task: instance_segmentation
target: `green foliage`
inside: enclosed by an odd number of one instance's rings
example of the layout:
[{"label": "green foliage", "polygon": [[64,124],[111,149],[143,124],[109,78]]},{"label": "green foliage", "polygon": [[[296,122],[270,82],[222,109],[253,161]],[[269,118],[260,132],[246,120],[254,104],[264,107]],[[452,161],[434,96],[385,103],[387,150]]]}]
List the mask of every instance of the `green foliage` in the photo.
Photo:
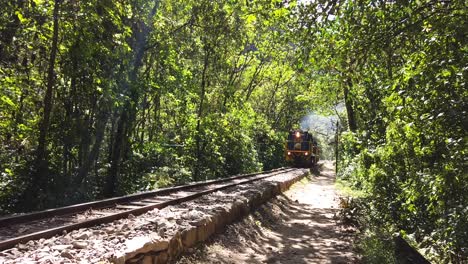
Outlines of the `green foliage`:
[{"label": "green foliage", "polygon": [[[335,115],[340,119],[339,132],[339,175],[353,186],[369,193],[372,221],[408,233],[439,262],[456,262],[467,258],[468,231],[468,189],[466,121],[467,111],[467,14],[465,1],[338,1],[331,4],[325,1],[181,1],[38,1],[11,1],[0,6],[0,212],[5,213],[50,207],[202,179],[209,179],[282,166],[284,133],[299,123],[302,117],[313,111]],[[58,30],[54,30],[53,9],[59,3]],[[50,109],[50,121],[43,127],[46,109]],[[57,50],[52,49],[54,32],[58,34]],[[52,88],[52,100],[45,101],[47,88]],[[45,147],[45,154],[41,156],[38,146]],[[339,111],[344,104],[345,114]]]},{"label": "green foliage", "polygon": [[350,181],[340,179],[337,184],[342,195],[346,195],[345,198],[340,198],[340,205],[341,209],[339,213],[339,217],[344,224],[353,226],[359,230],[356,243],[354,246],[361,256],[361,262],[370,264],[385,263],[398,263],[395,254],[395,246],[393,238],[394,234],[394,230],[389,222],[382,221],[379,211],[377,211],[372,202],[373,197],[361,191],[349,187]]},{"label": "green foliage", "polygon": [[[412,235],[421,248],[426,248],[427,256],[438,262],[459,262],[468,258],[467,245],[468,235],[464,229],[467,225],[468,185],[466,155],[466,124],[467,94],[465,82],[467,76],[466,65],[467,44],[464,35],[466,24],[466,10],[463,1],[440,2],[436,1],[417,1],[399,5],[388,3],[344,3],[335,23],[342,26],[336,37],[341,39],[342,48],[349,49],[340,59],[346,61],[345,68],[339,69],[352,80],[349,88],[358,128],[354,133],[346,132],[341,135],[341,146],[340,175],[371,195],[371,202],[379,214],[378,220],[392,224],[395,229]],[[354,59],[348,60],[350,53],[357,55]]]},{"label": "green foliage", "polygon": [[[2,214],[51,207],[188,182],[195,179],[209,179],[282,166],[284,133],[310,108],[298,98],[308,90],[307,79],[296,70],[297,48],[290,44],[293,39],[289,25],[294,5],[268,1],[231,2],[221,1],[92,1],[83,2],[63,1],[20,1],[4,4],[0,8],[0,209]],[[58,44],[56,50],[52,50],[54,31],[53,9],[58,5]],[[44,99],[48,84],[52,84],[52,100],[48,102]],[[50,122],[42,127],[46,106],[50,108]],[[45,157],[39,159],[38,148],[39,143],[45,144]],[[49,60],[56,51],[57,55],[50,73]],[[46,136],[40,139],[41,130]]]},{"label": "green foliage", "polygon": [[361,262],[364,263],[375,264],[380,263],[387,264],[397,263],[394,254],[395,251],[393,242],[389,237],[391,238],[391,234],[379,232],[366,232],[363,236],[359,241],[358,248],[361,252],[362,256]]}]

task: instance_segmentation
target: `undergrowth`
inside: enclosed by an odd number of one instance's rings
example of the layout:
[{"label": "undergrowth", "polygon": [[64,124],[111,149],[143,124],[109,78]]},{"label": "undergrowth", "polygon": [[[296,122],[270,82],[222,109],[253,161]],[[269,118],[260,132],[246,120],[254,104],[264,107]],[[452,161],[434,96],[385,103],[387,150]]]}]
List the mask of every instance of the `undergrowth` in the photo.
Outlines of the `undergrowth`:
[{"label": "undergrowth", "polygon": [[391,227],[378,223],[374,220],[371,205],[369,202],[370,197],[363,191],[355,189],[346,181],[337,178],[336,186],[341,196],[340,201],[340,218],[343,224],[352,226],[359,229],[357,241],[355,245],[355,250],[360,254],[362,263],[377,264],[391,264],[396,263],[395,250],[395,246],[392,237],[392,232]]}]

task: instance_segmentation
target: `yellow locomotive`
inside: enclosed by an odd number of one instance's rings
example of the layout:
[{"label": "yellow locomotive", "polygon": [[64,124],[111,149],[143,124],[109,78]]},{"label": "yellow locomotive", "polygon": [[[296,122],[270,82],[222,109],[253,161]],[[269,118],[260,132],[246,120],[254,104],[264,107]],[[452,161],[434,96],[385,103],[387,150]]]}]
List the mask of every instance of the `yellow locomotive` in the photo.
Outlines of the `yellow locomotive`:
[{"label": "yellow locomotive", "polygon": [[286,161],[297,167],[312,167],[316,165],[319,160],[319,156],[320,152],[317,142],[313,137],[308,131],[297,130],[293,130],[289,132],[287,140],[285,146],[285,157]]}]

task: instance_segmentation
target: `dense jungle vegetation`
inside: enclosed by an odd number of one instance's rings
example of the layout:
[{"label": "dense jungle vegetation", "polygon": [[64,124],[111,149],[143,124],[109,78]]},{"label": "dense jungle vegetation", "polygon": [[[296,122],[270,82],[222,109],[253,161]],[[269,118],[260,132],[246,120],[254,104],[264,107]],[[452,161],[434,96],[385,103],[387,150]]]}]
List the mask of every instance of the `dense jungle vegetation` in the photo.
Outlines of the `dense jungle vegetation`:
[{"label": "dense jungle vegetation", "polygon": [[[414,239],[429,257],[445,262],[467,261],[468,249],[467,94],[467,1],[411,0],[333,0],[329,1],[259,0],[226,1],[222,0],[19,0],[2,2],[0,11],[0,214],[52,207],[192,181],[202,180],[282,166],[285,132],[297,126],[310,112],[333,117],[336,133],[319,135],[326,156],[333,157],[337,154],[338,175],[353,187],[364,192],[369,222],[388,233],[399,232]],[[333,143],[338,142],[338,153],[333,153]]]}]

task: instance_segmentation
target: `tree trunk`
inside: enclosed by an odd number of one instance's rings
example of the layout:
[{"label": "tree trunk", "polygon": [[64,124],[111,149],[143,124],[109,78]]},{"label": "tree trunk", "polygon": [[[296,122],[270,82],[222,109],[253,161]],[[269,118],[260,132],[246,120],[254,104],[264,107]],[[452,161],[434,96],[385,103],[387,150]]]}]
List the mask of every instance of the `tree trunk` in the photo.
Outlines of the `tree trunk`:
[{"label": "tree trunk", "polygon": [[124,146],[125,138],[127,134],[128,112],[130,107],[130,103],[127,103],[121,113],[121,115],[117,122],[117,127],[112,144],[111,156],[110,161],[111,165],[106,182],[104,193],[105,197],[111,197],[115,195],[115,192],[118,176],[120,173],[120,165],[123,150]]},{"label": "tree trunk", "polygon": [[84,180],[87,176],[91,168],[96,161],[98,157],[99,152],[104,136],[105,128],[107,123],[108,117],[107,113],[103,110],[101,110],[97,119],[95,137],[94,143],[89,154],[84,160],[83,164],[80,168],[76,182],[76,184],[82,184]]},{"label": "tree trunk", "polygon": [[337,120],[336,124],[335,141],[335,175],[338,175],[339,165],[339,145],[340,125],[339,121]]},{"label": "tree trunk", "polygon": [[142,115],[141,125],[140,128],[139,143],[140,146],[143,146],[145,137],[145,132],[147,123],[147,119],[146,114],[147,116],[147,110],[149,113],[149,109],[148,104],[149,106],[148,98],[148,94],[147,96],[146,92],[143,100]]},{"label": "tree trunk", "polygon": [[243,101],[247,102],[249,99],[257,84],[256,82],[258,77],[262,71],[264,66],[265,66],[266,62],[262,59],[260,63],[257,67],[246,89],[246,93],[245,100]]},{"label": "tree trunk", "polygon": [[201,129],[201,122],[203,111],[204,100],[206,87],[206,73],[209,65],[210,49],[209,47],[205,46],[204,66],[203,67],[201,83],[200,98],[200,102],[197,113],[196,139],[196,161],[194,173],[193,178],[194,182],[199,180],[201,163],[200,165],[202,155],[201,146],[201,135],[200,137]]},{"label": "tree trunk", "polygon": [[355,132],[357,129],[357,125],[356,121],[355,114],[351,98],[349,96],[349,91],[352,87],[352,82],[350,78],[348,77],[344,86],[344,98],[346,110],[347,111],[348,123],[350,131]]},{"label": "tree trunk", "polygon": [[129,140],[136,114],[136,106],[139,100],[139,91],[137,90],[136,83],[139,71],[143,63],[143,59],[147,45],[147,40],[150,30],[146,23],[151,23],[152,19],[159,8],[160,0],[156,0],[152,10],[149,13],[147,21],[143,21],[138,25],[140,30],[136,31],[134,39],[135,41],[135,54],[133,60],[133,67],[128,76],[128,82],[123,84],[125,91],[129,91],[130,100],[127,100],[120,114],[120,117],[118,121],[116,133],[114,138],[111,156],[111,164],[105,186],[104,193],[105,196],[110,197],[115,196],[116,186],[120,172],[121,162],[124,155],[130,147]]},{"label": "tree trunk", "polygon": [[[148,139],[148,141],[152,142],[156,131],[160,129],[160,101],[161,97],[160,96],[160,92],[158,91],[155,96],[154,100],[153,101],[154,107],[153,116],[153,120],[151,123],[151,128],[149,132]],[[149,116],[150,120],[152,119]],[[148,115],[150,115],[149,112]]]},{"label": "tree trunk", "polygon": [[55,84],[55,71],[54,71],[57,52],[59,23],[58,16],[61,0],[55,0],[53,12],[53,32],[52,43],[47,74],[47,82],[46,91],[43,103],[43,116],[40,123],[39,132],[38,145],[36,153],[35,174],[33,181],[33,185],[39,193],[44,188],[46,179],[47,166],[47,139],[50,122],[50,117],[53,104],[53,91]]}]

